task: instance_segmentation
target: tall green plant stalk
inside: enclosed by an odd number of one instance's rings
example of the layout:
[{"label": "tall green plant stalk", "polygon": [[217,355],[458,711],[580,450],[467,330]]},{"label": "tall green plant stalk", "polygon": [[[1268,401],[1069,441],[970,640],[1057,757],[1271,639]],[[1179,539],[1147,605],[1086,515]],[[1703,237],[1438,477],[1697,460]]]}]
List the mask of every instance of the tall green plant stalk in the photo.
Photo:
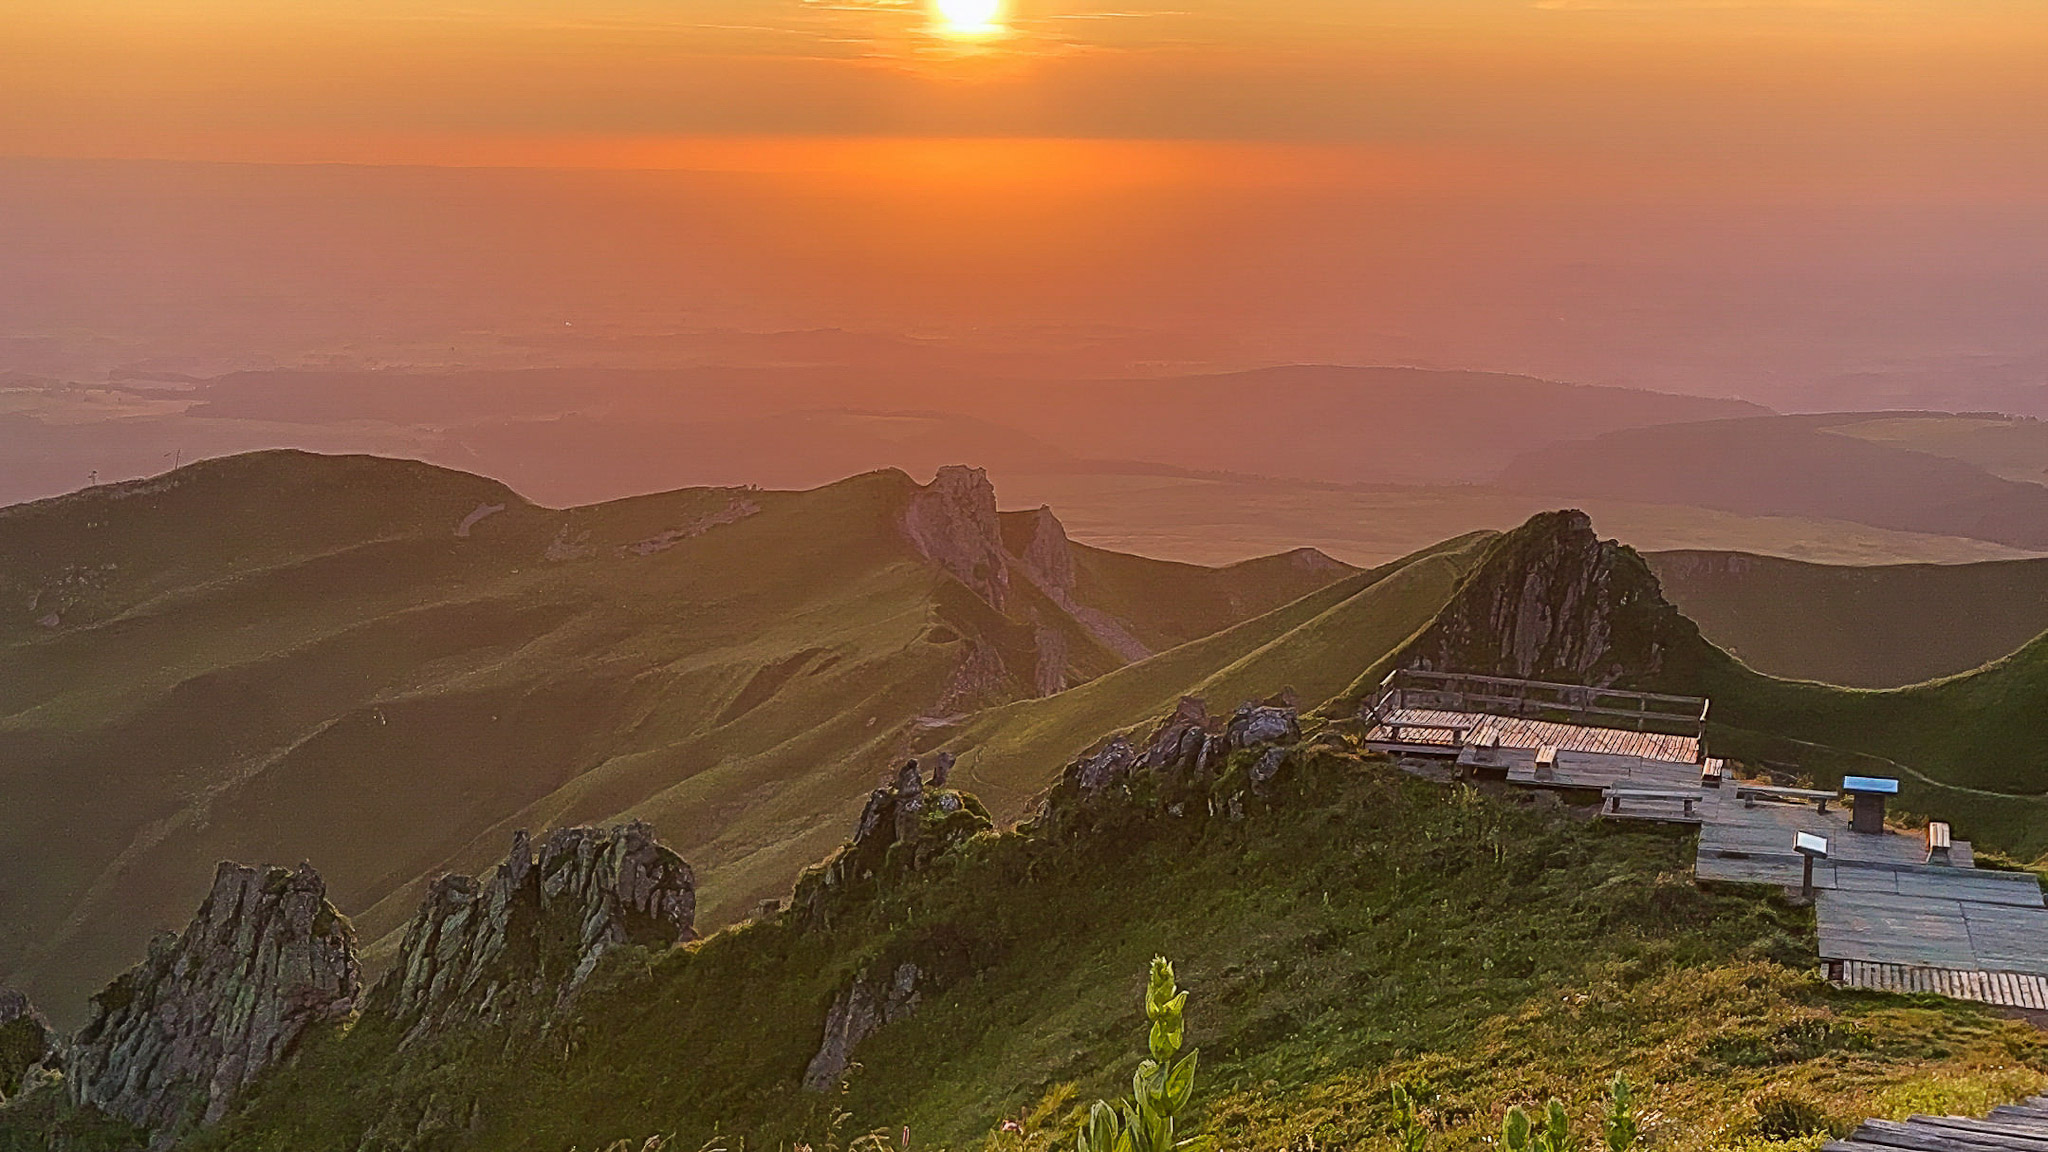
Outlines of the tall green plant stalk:
[{"label": "tall green plant stalk", "polygon": [[1609,1087],[1610,1104],[1603,1124],[1606,1143],[1610,1152],[1630,1152],[1635,1147],[1638,1136],[1637,1124],[1634,1117],[1633,1090],[1624,1072],[1617,1072]]},{"label": "tall green plant stalk", "polygon": [[1197,1144],[1194,1139],[1177,1139],[1177,1117],[1184,1111],[1194,1091],[1198,1049],[1179,1056],[1184,1041],[1186,992],[1178,989],[1172,964],[1164,956],[1153,958],[1145,998],[1146,1013],[1149,1021],[1148,1056],[1133,1073],[1131,1096],[1114,1104],[1097,1100],[1079,1133],[1078,1152],[1171,1152]]}]

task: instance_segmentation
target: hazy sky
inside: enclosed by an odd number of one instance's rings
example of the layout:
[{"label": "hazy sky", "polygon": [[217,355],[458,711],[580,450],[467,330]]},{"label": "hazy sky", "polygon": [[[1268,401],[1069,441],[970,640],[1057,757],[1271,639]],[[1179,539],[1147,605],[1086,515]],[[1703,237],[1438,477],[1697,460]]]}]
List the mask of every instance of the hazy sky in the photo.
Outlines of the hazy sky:
[{"label": "hazy sky", "polygon": [[[314,177],[186,176],[116,166],[1,169],[0,332],[12,336],[123,323],[64,302],[163,295],[226,326],[250,300],[320,294],[269,265],[282,242],[297,273],[341,261],[366,296],[416,293],[422,276],[487,316],[493,293],[530,294],[507,270],[557,286],[521,311],[617,308],[711,322],[925,326],[1035,322],[1173,325],[1238,334],[1276,354],[1462,363],[1755,394],[1756,382],[1962,357],[2038,355],[2048,260],[2048,0],[1132,0],[1005,0],[992,28],[953,29],[929,0],[0,0],[0,157],[671,171],[630,191],[535,193],[527,176],[464,186],[409,176],[371,192],[354,176],[317,195],[296,189]],[[314,226],[336,247],[280,240]]]}]

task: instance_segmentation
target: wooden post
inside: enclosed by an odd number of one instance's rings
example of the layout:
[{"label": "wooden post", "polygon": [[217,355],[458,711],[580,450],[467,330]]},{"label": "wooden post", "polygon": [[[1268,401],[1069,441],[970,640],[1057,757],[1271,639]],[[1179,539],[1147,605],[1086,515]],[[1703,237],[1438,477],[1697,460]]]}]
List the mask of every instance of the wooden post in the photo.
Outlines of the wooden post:
[{"label": "wooden post", "polygon": [[1803,870],[1802,895],[1809,900],[1814,898],[1816,894],[1814,883],[1814,857],[1810,855],[1803,855]]}]

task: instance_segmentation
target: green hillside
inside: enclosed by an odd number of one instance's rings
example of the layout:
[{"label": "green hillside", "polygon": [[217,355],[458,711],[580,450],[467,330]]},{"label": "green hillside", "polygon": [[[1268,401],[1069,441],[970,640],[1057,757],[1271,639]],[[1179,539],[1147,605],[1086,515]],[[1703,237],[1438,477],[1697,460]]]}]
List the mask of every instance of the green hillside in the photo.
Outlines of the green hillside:
[{"label": "green hillside", "polygon": [[[1807,916],[1761,893],[1705,892],[1682,878],[1690,840],[1655,829],[1620,829],[1512,798],[1422,782],[1347,754],[1309,755],[1233,820],[1198,792],[1176,817],[1143,786],[1067,811],[1068,823],[978,838],[895,884],[853,896],[826,932],[782,917],[665,953],[621,955],[570,1023],[538,1036],[517,1022],[468,1030],[404,1049],[376,1015],[313,1046],[192,1150],[561,1149],[674,1133],[678,1147],[838,1147],[869,1130],[925,1148],[1003,1148],[993,1129],[1051,1099],[1018,1138],[1037,1148],[1070,1146],[1072,1103],[1120,1091],[1142,1045],[1138,992],[1148,956],[1169,953],[1190,993],[1188,1042],[1203,1051],[1196,1122],[1224,1148],[1377,1147],[1390,1136],[1389,1085],[1413,1083],[1447,1147],[1473,1146],[1497,1132],[1501,1104],[1560,1095],[1588,1127],[1603,1083],[1621,1069],[1643,1087],[1647,1135],[1657,1147],[1808,1149],[1851,1118],[2022,1094],[2048,1082],[2048,1044],[2031,1028],[1964,1005],[1832,993],[1802,972],[1811,948]],[[833,994],[866,965],[908,956],[941,977],[916,1010],[868,1039],[838,1093],[810,1094],[797,1085]]]},{"label": "green hillside", "polygon": [[[906,537],[907,508],[933,496],[899,472],[873,473],[808,493],[699,488],[561,512],[535,507],[493,481],[403,461],[268,453],[201,463],[162,477],[0,511],[0,859],[26,862],[0,876],[0,982],[22,987],[61,1021],[197,901],[217,859],[315,860],[369,941],[389,936],[411,913],[423,878],[495,859],[511,829],[643,815],[692,859],[712,894],[699,915],[710,926],[732,920],[834,846],[874,780],[922,736],[975,710],[1116,670],[1136,656],[1103,638],[1133,634],[1150,651],[1199,638],[1291,601],[1350,570],[1299,556],[1211,571],[1082,549],[1074,589],[1044,591],[1019,566],[1001,608],[968,589]],[[985,516],[945,546],[998,548],[992,496]],[[1017,565],[991,550],[977,564]]]},{"label": "green hillside", "polygon": [[1646,555],[1670,600],[1699,624],[1706,637],[1756,669],[1777,676],[1864,688],[1898,687],[1969,671],[2014,652],[2048,629],[2048,560],[1866,566],[1821,565],[1741,553],[1679,551]]}]

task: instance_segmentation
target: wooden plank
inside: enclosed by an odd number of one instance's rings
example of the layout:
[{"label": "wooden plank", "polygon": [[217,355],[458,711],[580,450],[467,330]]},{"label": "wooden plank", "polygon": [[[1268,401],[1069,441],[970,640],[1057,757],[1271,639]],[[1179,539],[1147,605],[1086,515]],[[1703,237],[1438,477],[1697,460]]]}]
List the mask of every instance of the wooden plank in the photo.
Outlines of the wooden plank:
[{"label": "wooden plank", "polygon": [[1859,1126],[1853,1134],[1853,1139],[1858,1142],[1917,1152],[2008,1152],[2004,1145],[1979,1138],[1927,1130],[1923,1127],[1873,1119]]},{"label": "wooden plank", "polygon": [[1959,1134],[1958,1138],[1979,1139],[2003,1144],[2029,1152],[2048,1152],[2048,1135],[2027,1124],[2004,1121],[1968,1119],[1956,1117],[1936,1117],[1916,1115],[1908,1119],[1910,1124]]}]

